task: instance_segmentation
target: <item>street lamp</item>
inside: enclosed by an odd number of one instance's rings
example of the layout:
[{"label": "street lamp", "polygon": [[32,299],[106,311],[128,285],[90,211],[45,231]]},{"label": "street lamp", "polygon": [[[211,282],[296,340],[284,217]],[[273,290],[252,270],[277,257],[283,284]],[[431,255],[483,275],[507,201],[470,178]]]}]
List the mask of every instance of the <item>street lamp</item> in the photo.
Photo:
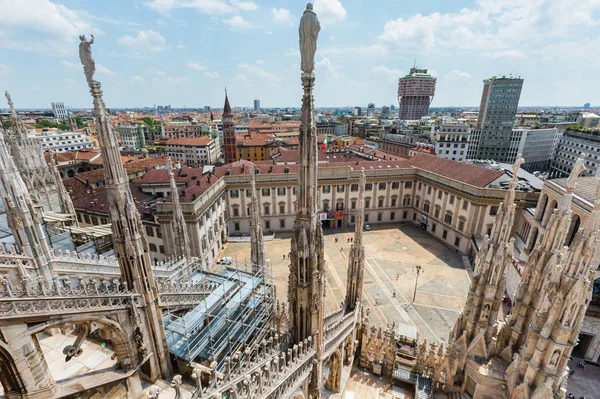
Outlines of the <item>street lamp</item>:
[{"label": "street lamp", "polygon": [[420,275],[422,271],[422,267],[420,265],[416,265],[416,271],[417,275],[415,283],[413,298],[411,304],[413,304],[416,298],[417,288],[419,275]]}]

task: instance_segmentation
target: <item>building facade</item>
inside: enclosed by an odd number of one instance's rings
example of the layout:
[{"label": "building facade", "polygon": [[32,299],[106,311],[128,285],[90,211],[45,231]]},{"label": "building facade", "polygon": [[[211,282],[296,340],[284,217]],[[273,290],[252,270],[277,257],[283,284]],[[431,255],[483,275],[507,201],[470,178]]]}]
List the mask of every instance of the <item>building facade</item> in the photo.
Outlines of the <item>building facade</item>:
[{"label": "building facade", "polygon": [[[554,155],[554,151],[558,141],[562,134],[557,128],[514,128],[513,133],[520,137],[518,144],[517,153],[521,153],[525,161],[521,168],[529,172],[545,172],[550,170],[550,165]],[[511,146],[516,146],[515,142],[511,140]]]},{"label": "building facade", "polygon": [[58,153],[62,152],[83,150],[84,149],[91,149],[94,145],[92,140],[83,132],[66,132],[55,130],[48,130],[38,134],[39,139],[44,147],[48,148]]},{"label": "building facade", "polygon": [[215,140],[207,136],[203,136],[198,138],[190,138],[170,139],[165,142],[165,149],[168,155],[178,160],[182,161],[187,165],[193,167],[201,167],[205,165],[212,165],[218,160],[218,152]]},{"label": "building facade", "polygon": [[142,124],[135,125],[118,125],[113,128],[119,133],[121,148],[128,150],[137,150],[142,148],[146,146],[147,127]]},{"label": "building facade", "polygon": [[467,155],[471,132],[470,126],[462,123],[456,123],[452,124],[444,124],[433,126],[430,137],[435,149],[435,154],[440,157],[457,161],[463,161],[467,159]]},{"label": "building facade", "polygon": [[516,139],[517,135],[513,133],[513,126],[523,83],[523,79],[517,78],[494,77],[484,80],[484,84],[476,128],[478,132],[472,136],[467,159],[492,159],[498,162],[512,163],[517,159],[518,147],[511,145]]},{"label": "building facade", "polygon": [[52,111],[55,119],[62,120],[67,120],[68,118],[68,113],[64,104],[65,103],[59,102],[51,102]]},{"label": "building facade", "polygon": [[427,73],[427,69],[420,69],[412,67],[409,74],[399,79],[398,89],[399,113],[399,119],[404,120],[419,120],[424,116],[428,115],[430,104],[435,94],[436,78]]},{"label": "building facade", "polygon": [[260,111],[261,107],[260,106],[260,100],[256,99],[254,101],[254,111]]},{"label": "building facade", "polygon": [[551,166],[551,177],[564,177],[568,176],[581,152],[588,154],[585,162],[586,170],[583,175],[590,176],[600,176],[600,136],[594,133],[583,130],[579,131],[567,129],[558,139]]}]

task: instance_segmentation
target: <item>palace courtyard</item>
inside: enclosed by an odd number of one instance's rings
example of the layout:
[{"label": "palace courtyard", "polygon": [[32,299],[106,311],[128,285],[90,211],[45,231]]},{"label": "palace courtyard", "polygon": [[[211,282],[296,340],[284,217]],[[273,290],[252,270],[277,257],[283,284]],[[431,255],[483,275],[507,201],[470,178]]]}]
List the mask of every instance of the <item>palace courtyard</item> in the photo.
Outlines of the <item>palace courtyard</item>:
[{"label": "palace courtyard", "polygon": [[[454,250],[409,223],[374,227],[369,231],[364,231],[365,261],[363,305],[371,309],[370,324],[384,326],[390,322],[401,323],[416,326],[421,340],[425,338],[446,342],[450,331],[465,303],[470,283],[469,274],[464,266],[466,259]],[[355,236],[353,229],[325,230],[326,288],[325,313],[338,309],[344,299],[347,274],[348,255],[351,243],[347,240]],[[288,255],[290,248],[290,235],[280,235],[269,241],[264,241],[266,256],[272,267],[278,298],[287,303]],[[231,256],[238,265],[250,264],[250,242],[228,243],[221,256]],[[416,297],[412,304],[418,265],[422,267],[417,286]]]}]

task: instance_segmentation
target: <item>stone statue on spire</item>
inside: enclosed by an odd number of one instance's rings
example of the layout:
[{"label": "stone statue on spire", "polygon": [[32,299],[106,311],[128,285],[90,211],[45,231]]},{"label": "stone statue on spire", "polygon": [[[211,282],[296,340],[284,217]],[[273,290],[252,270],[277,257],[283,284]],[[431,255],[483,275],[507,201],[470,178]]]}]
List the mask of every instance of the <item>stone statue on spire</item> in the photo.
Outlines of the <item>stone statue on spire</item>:
[{"label": "stone statue on spire", "polygon": [[92,56],[91,50],[91,46],[94,42],[94,36],[92,33],[91,37],[91,41],[87,41],[85,35],[80,35],[79,37],[81,41],[79,45],[79,54],[81,62],[84,68],[84,72],[89,85],[90,85],[94,82],[93,75],[96,69],[94,60]]},{"label": "stone statue on spire", "polygon": [[306,73],[312,73],[314,70],[314,58],[317,46],[317,40],[320,29],[320,24],[316,15],[313,11],[313,3],[308,3],[300,22],[299,31],[300,40],[299,41],[301,57],[301,70]]},{"label": "stone statue on spire", "polygon": [[584,163],[584,159],[586,155],[585,153],[581,153],[579,157],[574,165],[568,178],[566,184],[566,193],[573,193],[576,185],[576,181],[579,176],[582,172],[586,170],[586,167]]}]

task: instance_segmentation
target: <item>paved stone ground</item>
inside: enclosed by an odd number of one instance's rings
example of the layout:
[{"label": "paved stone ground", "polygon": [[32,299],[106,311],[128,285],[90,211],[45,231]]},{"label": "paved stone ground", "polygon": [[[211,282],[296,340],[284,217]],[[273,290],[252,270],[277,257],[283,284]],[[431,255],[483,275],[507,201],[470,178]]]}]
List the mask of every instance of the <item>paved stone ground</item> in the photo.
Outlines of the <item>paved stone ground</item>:
[{"label": "paved stone ground", "polygon": [[[450,331],[465,302],[470,282],[468,274],[464,268],[460,254],[413,226],[397,224],[383,226],[364,233],[366,260],[364,276],[363,305],[371,309],[370,324],[383,326],[392,321],[417,326],[421,338],[446,342]],[[326,288],[325,313],[338,309],[345,296],[348,255],[351,244],[347,239],[353,237],[353,230],[336,230],[325,231]],[[278,298],[287,302],[287,287],[289,259],[282,257],[290,252],[290,235],[276,237],[273,241],[265,242],[266,257],[270,260]],[[232,256],[241,266],[250,259],[250,243],[228,243],[223,256]],[[415,265],[421,265],[424,269],[419,277],[415,301],[412,305],[416,276]]]},{"label": "paved stone ground", "polygon": [[569,377],[567,385],[567,393],[572,393],[578,399],[581,397],[586,397],[589,399],[600,399],[600,367],[588,364],[585,371],[577,367],[578,363],[582,359],[574,358],[569,363],[569,367],[571,370],[575,370],[575,373]]}]

